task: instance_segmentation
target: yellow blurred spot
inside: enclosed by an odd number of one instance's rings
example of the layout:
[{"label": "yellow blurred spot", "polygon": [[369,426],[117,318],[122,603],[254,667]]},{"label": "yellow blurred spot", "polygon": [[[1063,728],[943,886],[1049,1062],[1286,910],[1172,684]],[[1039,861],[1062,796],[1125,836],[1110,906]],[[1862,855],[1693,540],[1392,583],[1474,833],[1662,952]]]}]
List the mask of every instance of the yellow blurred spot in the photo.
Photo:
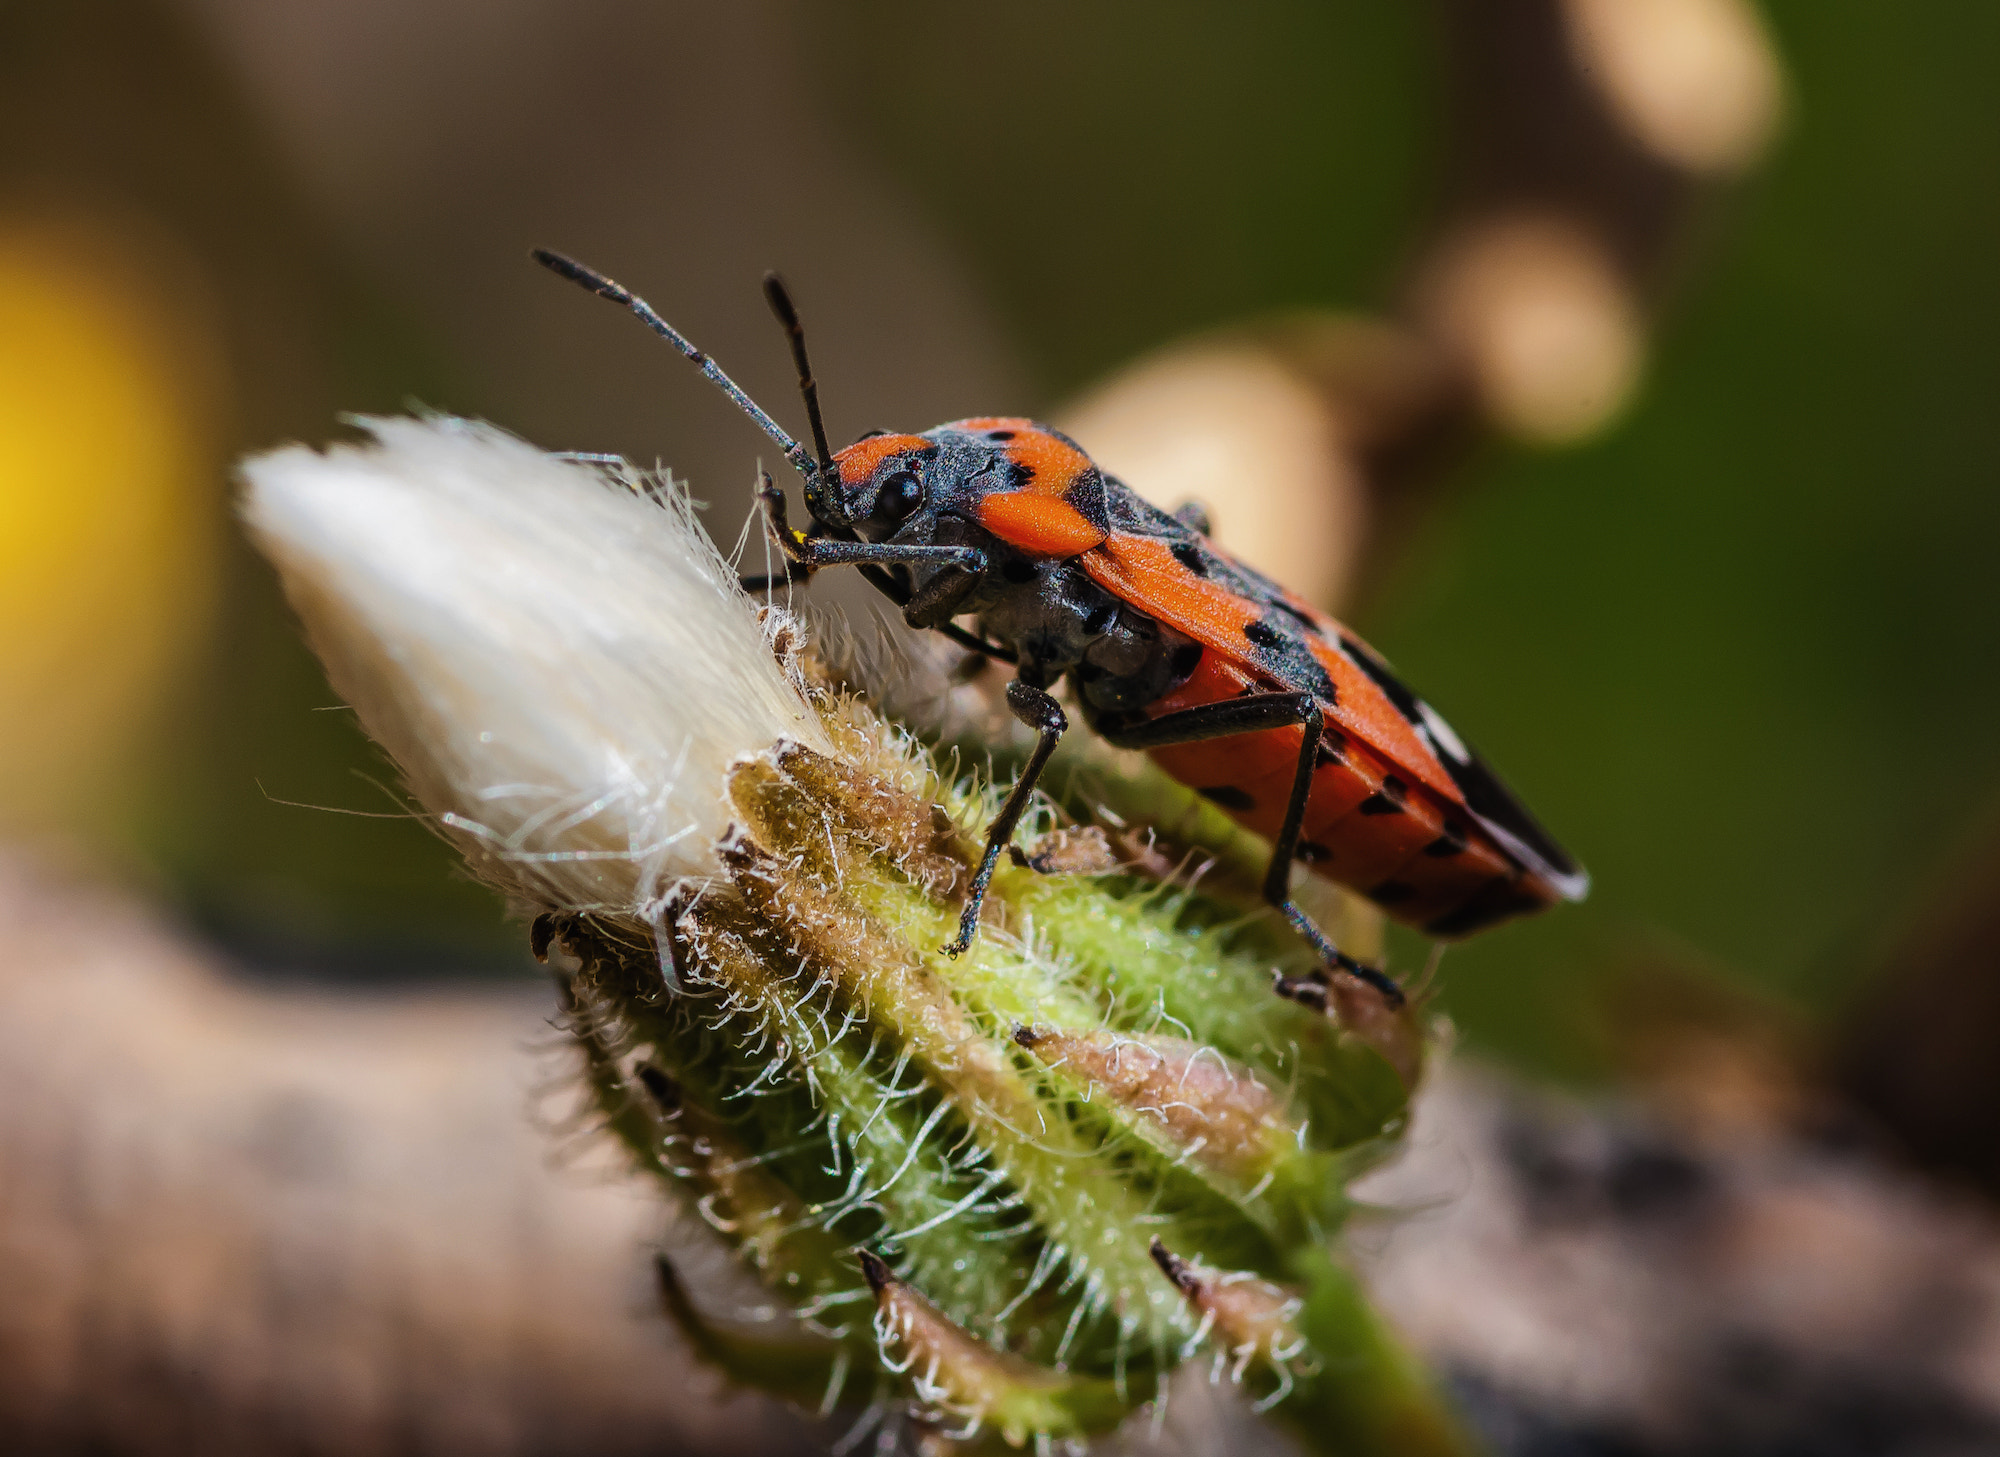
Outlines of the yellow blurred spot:
[{"label": "yellow blurred spot", "polygon": [[76,825],[91,819],[124,787],[123,774],[147,736],[153,709],[209,616],[216,572],[216,493],[210,456],[209,339],[181,318],[162,281],[109,237],[73,227],[53,228],[0,218],[0,823],[7,827]]}]

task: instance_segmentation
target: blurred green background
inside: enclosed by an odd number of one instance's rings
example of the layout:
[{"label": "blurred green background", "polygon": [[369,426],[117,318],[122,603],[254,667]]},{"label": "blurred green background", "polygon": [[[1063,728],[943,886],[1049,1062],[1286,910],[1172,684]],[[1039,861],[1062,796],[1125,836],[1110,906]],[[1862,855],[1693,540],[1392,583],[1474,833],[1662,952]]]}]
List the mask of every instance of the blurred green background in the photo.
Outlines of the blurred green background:
[{"label": "blurred green background", "polygon": [[[1135,356],[1189,334],[1307,308],[1413,318],[1427,255],[1481,209],[1551,203],[1594,219],[1646,322],[1645,370],[1627,409],[1587,439],[1536,445],[1489,426],[1461,429],[1382,519],[1351,616],[1505,773],[1597,877],[1590,903],[1484,937],[1445,958],[1446,1003],[1473,1045],[1564,1077],[1606,1071],[1609,991],[1637,977],[1701,977],[1833,1028],[1959,882],[2000,807],[2000,493],[1992,422],[2000,389],[2000,10],[1973,2],[1891,7],[1795,0],[1752,11],[1783,79],[1784,114],[1767,152],[1730,175],[1630,158],[1541,105],[1535,66],[1509,49],[1590,5],[1357,0],[943,7],[906,3],[404,5],[71,0],[0,7],[0,502],[7,519],[4,815],[16,835],[72,846],[143,881],[260,970],[376,979],[521,971],[515,933],[416,823],[387,817],[389,774],[333,700],[227,515],[227,463],[246,449],[337,434],[336,413],[423,403],[491,418],[551,448],[615,449],[677,465],[734,538],[758,439],[647,339],[528,265],[531,244],[576,251],[648,293],[758,394],[789,404],[785,362],[754,290],[764,267],[783,266],[807,301],[835,435],[977,413],[1047,410]],[[1528,121],[1492,123],[1501,84]]]}]

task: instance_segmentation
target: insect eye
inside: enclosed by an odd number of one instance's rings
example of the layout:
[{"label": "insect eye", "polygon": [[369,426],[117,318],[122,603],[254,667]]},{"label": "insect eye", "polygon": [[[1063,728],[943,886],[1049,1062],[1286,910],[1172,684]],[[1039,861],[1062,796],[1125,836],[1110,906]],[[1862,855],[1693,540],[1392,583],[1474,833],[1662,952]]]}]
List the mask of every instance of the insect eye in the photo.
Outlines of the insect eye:
[{"label": "insect eye", "polygon": [[924,487],[916,475],[908,471],[899,471],[884,480],[879,489],[873,514],[879,519],[891,523],[899,523],[921,507],[924,501]]}]

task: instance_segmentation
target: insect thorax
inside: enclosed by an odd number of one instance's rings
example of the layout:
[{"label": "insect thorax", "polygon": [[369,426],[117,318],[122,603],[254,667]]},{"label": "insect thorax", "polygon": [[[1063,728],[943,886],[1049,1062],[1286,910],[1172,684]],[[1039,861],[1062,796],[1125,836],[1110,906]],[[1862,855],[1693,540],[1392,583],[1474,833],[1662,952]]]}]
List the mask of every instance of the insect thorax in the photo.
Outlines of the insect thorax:
[{"label": "insect thorax", "polygon": [[1201,647],[1098,586],[1073,559],[1038,559],[999,545],[990,578],[967,604],[988,638],[1013,648],[1020,656],[1020,676],[1043,687],[1069,674],[1085,710],[1127,711],[1142,708],[1188,679],[1200,657]]}]

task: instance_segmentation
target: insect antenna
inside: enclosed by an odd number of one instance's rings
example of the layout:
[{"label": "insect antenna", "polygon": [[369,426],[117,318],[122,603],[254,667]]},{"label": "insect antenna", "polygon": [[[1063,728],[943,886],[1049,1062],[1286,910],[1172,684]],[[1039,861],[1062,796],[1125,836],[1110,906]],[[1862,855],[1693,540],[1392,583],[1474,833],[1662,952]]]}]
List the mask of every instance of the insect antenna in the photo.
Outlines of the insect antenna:
[{"label": "insect antenna", "polygon": [[[789,463],[806,481],[809,497],[831,497],[826,469],[830,465],[813,395],[808,396],[821,459],[818,463],[702,351],[696,347],[642,299],[608,277],[559,253],[535,248],[531,256],[544,267],[602,297],[623,306],[670,343],[780,447]],[[803,369],[802,341],[793,346]]]},{"label": "insect antenna", "polygon": [[799,385],[812,434],[818,464],[822,474],[830,478],[835,471],[818,400],[817,385],[809,363],[802,325],[787,286],[777,272],[767,272],[763,281],[764,292],[772,311],[786,331],[799,379]]}]

